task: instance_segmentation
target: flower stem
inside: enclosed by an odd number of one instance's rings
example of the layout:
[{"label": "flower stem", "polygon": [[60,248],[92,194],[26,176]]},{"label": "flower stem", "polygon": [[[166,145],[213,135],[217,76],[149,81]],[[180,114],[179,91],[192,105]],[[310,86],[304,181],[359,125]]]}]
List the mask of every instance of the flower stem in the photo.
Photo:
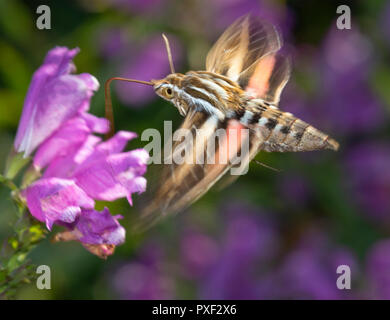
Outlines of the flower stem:
[{"label": "flower stem", "polygon": [[[35,246],[45,238],[46,232],[42,224],[32,218],[30,214],[25,209],[21,207],[20,203],[16,203],[19,209],[19,217],[13,227],[13,231],[11,236],[4,240],[0,250],[0,299],[12,299],[15,295],[18,289],[25,284],[31,283],[36,277],[35,268],[28,257],[28,256]],[[19,190],[14,190],[14,185],[7,180],[7,183],[15,193]]]},{"label": "flower stem", "polygon": [[12,150],[9,155],[7,159],[6,164],[4,175],[7,179],[12,179],[16,177],[16,176],[24,166],[30,162],[31,158],[29,157],[24,157],[22,153],[18,153],[13,150]]},{"label": "flower stem", "polygon": [[7,187],[13,191],[18,191],[18,187],[9,179],[1,175],[0,176],[0,183]]}]

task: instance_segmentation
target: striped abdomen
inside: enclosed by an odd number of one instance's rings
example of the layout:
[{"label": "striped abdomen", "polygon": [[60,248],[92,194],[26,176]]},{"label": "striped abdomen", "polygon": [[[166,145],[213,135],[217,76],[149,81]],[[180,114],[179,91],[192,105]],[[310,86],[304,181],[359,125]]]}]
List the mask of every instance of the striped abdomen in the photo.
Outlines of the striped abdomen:
[{"label": "striped abdomen", "polygon": [[253,99],[248,101],[244,107],[235,113],[236,118],[242,123],[250,128],[255,130],[262,141],[260,149],[271,152],[306,151],[325,149],[337,150],[339,145],[336,141],[332,139],[327,135],[305,122],[297,118],[290,113],[284,112],[273,106],[267,105],[261,99]]}]

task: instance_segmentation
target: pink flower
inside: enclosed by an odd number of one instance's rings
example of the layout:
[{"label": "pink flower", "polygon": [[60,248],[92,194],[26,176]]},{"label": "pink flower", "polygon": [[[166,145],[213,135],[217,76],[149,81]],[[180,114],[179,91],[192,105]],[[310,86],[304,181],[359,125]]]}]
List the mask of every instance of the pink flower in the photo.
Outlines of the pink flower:
[{"label": "pink flower", "polygon": [[41,169],[53,162],[55,158],[63,157],[74,152],[79,149],[93,132],[100,133],[106,133],[109,129],[109,121],[103,118],[98,118],[92,115],[84,113],[79,116],[73,118],[65,122],[62,126],[40,145],[34,157],[33,162],[37,169]]},{"label": "pink flower", "polygon": [[33,216],[46,224],[50,231],[54,223],[65,227],[69,230],[57,235],[55,239],[64,241],[73,240],[79,241],[92,253],[104,258],[113,253],[116,245],[123,243],[125,239],[125,231],[118,221],[121,216],[112,216],[107,208],[101,212],[94,210],[95,200],[111,201],[125,196],[132,205],[131,194],[146,191],[146,180],[143,176],[148,158],[148,154],[144,148],[123,152],[128,141],[136,137],[134,132],[121,131],[107,141],[95,135],[109,132],[109,122],[103,118],[98,118],[88,113],[90,98],[99,85],[96,79],[91,74],[69,75],[74,68],[71,60],[78,53],[78,49],[69,50],[65,48],[57,47],[49,52],[43,64],[35,73],[25,103],[14,147],[20,152],[24,151],[25,155],[29,155],[37,148],[33,161],[34,167],[43,173],[42,178],[34,182],[21,192],[26,201],[27,206]]},{"label": "pink flower", "polygon": [[85,192],[81,189],[71,180],[55,178],[50,178],[48,179],[41,179],[35,182],[26,189],[24,193],[27,201],[27,205],[32,215],[39,220],[46,223],[47,228],[51,231],[52,225],[56,222],[69,223],[73,223],[80,214],[82,209],[82,208],[93,209],[94,205],[94,200],[87,196]]},{"label": "pink flower", "polygon": [[[122,152],[128,141],[136,137],[135,133],[124,131],[119,131],[115,136],[103,143],[100,138],[90,135],[84,139],[82,144],[77,143],[67,149],[67,153],[54,157],[45,172],[43,177],[58,177],[71,179],[93,199],[111,201],[121,198],[126,197],[132,205],[131,194],[144,192],[146,188],[146,180],[143,176],[146,170],[146,165],[149,155],[144,149],[138,149],[127,152]],[[53,141],[57,140],[57,136],[53,136]],[[60,138],[63,134],[59,132]]]},{"label": "pink flower", "polygon": [[83,210],[83,214],[80,215],[74,226],[73,233],[77,236],[79,241],[86,244],[111,244],[118,245],[123,243],[125,239],[125,229],[119,224],[118,219],[124,218],[120,215],[112,216],[107,208],[106,208],[101,212],[94,210]]},{"label": "pink flower", "polygon": [[35,149],[67,120],[73,117],[79,112],[88,110],[90,99],[94,91],[98,89],[99,85],[95,77],[89,74],[83,74],[75,75],[69,74],[75,69],[72,60],[79,51],[79,49],[74,49],[70,50],[64,47],[57,47],[49,51],[42,66],[34,73],[30,87],[28,91],[14,144],[15,149],[19,152],[24,152],[25,156],[30,155]]},{"label": "pink flower", "polygon": [[118,219],[122,218],[120,215],[112,216],[107,208],[100,212],[95,210],[83,209],[81,213],[74,222],[75,223],[65,225],[70,230],[56,234],[54,241],[71,241],[75,240],[80,241],[85,248],[92,253],[104,259],[113,254],[116,246],[122,244],[125,240],[125,229],[119,224]]}]

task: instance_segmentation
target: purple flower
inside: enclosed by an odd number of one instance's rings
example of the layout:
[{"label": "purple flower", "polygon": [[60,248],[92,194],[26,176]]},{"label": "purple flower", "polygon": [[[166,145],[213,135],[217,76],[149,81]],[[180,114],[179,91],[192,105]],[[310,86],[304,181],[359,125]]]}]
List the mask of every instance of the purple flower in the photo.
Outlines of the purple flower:
[{"label": "purple flower", "polygon": [[389,217],[390,205],[390,173],[388,169],[390,161],[390,145],[383,143],[363,143],[356,146],[348,152],[345,159],[346,173],[345,182],[347,185],[351,196],[357,205],[365,212],[367,216],[372,218],[382,223],[388,224],[390,221]]},{"label": "purple flower", "polygon": [[376,243],[370,250],[367,259],[367,273],[370,287],[369,296],[370,298],[379,299],[390,299],[390,240],[383,240]]},{"label": "purple flower", "polygon": [[370,75],[375,63],[372,45],[368,37],[361,33],[356,25],[352,30],[338,30],[334,22],[319,49],[305,45],[298,48],[294,61],[300,65],[295,68],[304,71],[307,77],[311,79],[314,86],[310,92],[302,92],[295,86],[293,82],[288,85],[282,97],[282,104],[285,109],[326,132],[333,132],[333,135],[352,135],[376,129],[383,123],[385,112],[384,107],[371,88]]},{"label": "purple flower", "polygon": [[65,227],[69,230],[55,236],[58,241],[78,240],[91,252],[103,258],[113,253],[115,246],[124,242],[125,231],[118,222],[119,216],[111,216],[107,208],[100,212],[94,210],[94,200],[102,200],[111,201],[125,196],[132,205],[131,194],[145,192],[146,180],[144,176],[148,154],[143,148],[122,153],[128,141],[136,137],[134,132],[121,131],[105,142],[94,133],[103,134],[109,131],[109,122],[103,118],[99,118],[87,113],[91,96],[98,87],[98,81],[90,74],[72,75],[68,74],[74,67],[71,60],[78,51],[65,48],[55,48],[49,52],[42,67],[35,74],[25,104],[15,144],[19,151],[29,154],[38,147],[33,159],[33,163],[36,170],[43,172],[42,178],[32,183],[23,190],[22,194],[32,215],[39,220],[45,222],[49,231],[54,223]]},{"label": "purple flower", "polygon": [[125,239],[125,229],[119,224],[118,219],[124,218],[120,215],[112,216],[107,208],[104,208],[104,210],[100,212],[95,210],[83,210],[81,214],[73,225],[72,228],[72,232],[76,235],[78,240],[86,244],[109,244],[118,245],[123,243]]},{"label": "purple flower", "polygon": [[265,262],[275,254],[278,244],[275,234],[275,230],[270,222],[265,219],[256,216],[252,209],[242,206],[234,205],[229,208],[228,220],[226,228],[222,251],[217,262],[213,266],[205,277],[200,294],[202,298],[211,299],[255,299],[259,298],[258,289],[254,280],[258,275],[257,263]]},{"label": "purple flower", "polygon": [[124,153],[116,154],[101,158],[97,161],[89,162],[87,166],[82,165],[75,173],[74,178],[77,184],[81,186],[86,193],[96,199],[110,201],[126,196],[130,204],[132,204],[131,193],[141,193],[145,191],[146,187],[146,179],[142,176],[146,170],[146,164],[148,157],[147,152],[143,149],[139,149]]},{"label": "purple flower", "polygon": [[114,274],[113,280],[113,285],[114,289],[122,299],[142,300],[146,299],[150,300],[159,299],[174,299],[174,284],[171,277],[163,270],[162,259],[162,249],[158,246],[152,246],[149,244],[144,249],[140,257],[127,264],[122,265]]},{"label": "purple flower", "polygon": [[166,277],[163,272],[161,273],[153,267],[139,263],[135,262],[128,264],[119,269],[115,275],[114,284],[116,290],[122,299],[141,300],[172,299],[173,285],[170,278]]},{"label": "purple flower", "polygon": [[57,233],[54,239],[55,242],[60,241],[80,241],[87,250],[101,258],[105,259],[114,252],[116,246],[122,244],[125,240],[125,229],[119,224],[118,219],[122,218],[120,215],[112,216],[107,208],[106,208],[101,212],[91,209],[82,209],[80,214],[77,217],[73,223],[61,223],[62,226],[66,227],[68,231]]},{"label": "purple flower", "polygon": [[329,119],[332,119],[332,125],[341,132],[357,132],[375,128],[381,124],[383,119],[384,111],[379,102],[370,88],[368,75],[373,64],[372,46],[368,39],[355,28],[352,30],[340,30],[333,28],[329,33],[325,41],[322,74],[326,97],[322,103],[323,109],[327,111]]},{"label": "purple flower", "polygon": [[[375,129],[383,123],[384,115],[384,108],[370,87],[370,73],[374,63],[372,45],[367,37],[360,33],[356,26],[353,30],[339,30],[333,25],[325,39],[320,52],[316,52],[305,47],[297,61],[305,61],[300,69],[307,70],[309,76],[314,70],[318,73],[310,76],[318,79],[318,86],[310,98],[305,100],[298,96],[299,110],[296,114],[312,124],[335,134],[350,135]],[[296,110],[289,109],[292,113]]]},{"label": "purple flower", "polygon": [[56,178],[51,178],[47,179],[40,179],[29,186],[24,192],[29,210],[34,217],[41,221],[46,223],[48,229],[51,230],[53,223],[58,222],[69,223],[73,223],[80,214],[82,209],[93,209],[94,205],[94,200],[87,196],[85,192],[76,185],[74,181]]},{"label": "purple flower", "polygon": [[[267,220],[262,216],[257,216],[249,209],[243,206],[233,205],[227,214],[227,223],[223,231],[222,244],[218,254],[212,259],[213,263],[206,268],[200,279],[199,294],[201,298],[216,299],[334,299],[351,298],[355,296],[355,291],[347,292],[339,290],[336,285],[337,275],[336,270],[339,265],[349,265],[355,278],[359,273],[355,259],[349,249],[332,244],[320,229],[312,228],[299,237],[297,242],[281,243],[282,235],[274,224]],[[287,252],[283,249],[287,246],[291,249]],[[197,251],[196,247],[187,249]]]},{"label": "purple flower", "polygon": [[52,163],[56,159],[65,157],[70,154],[74,154],[83,145],[92,132],[101,133],[106,133],[109,129],[109,121],[103,118],[98,118],[92,115],[84,113],[67,121],[51,136],[42,143],[35,155],[33,161],[37,169],[41,169]]},{"label": "purple flower", "polygon": [[102,143],[100,139],[94,136],[88,136],[80,146],[77,146],[64,155],[60,155],[53,159],[44,174],[44,177],[58,177],[71,179],[93,199],[111,201],[124,197],[132,204],[131,194],[144,192],[146,188],[146,179],[142,176],[146,170],[146,165],[149,155],[144,149],[138,149],[127,152],[121,152],[126,145],[127,141],[137,136],[133,132],[120,131],[114,137]]},{"label": "purple flower", "polygon": [[79,50],[75,49],[70,50],[64,47],[57,47],[49,51],[42,66],[35,72],[25,100],[25,104],[23,110],[14,144],[15,148],[18,152],[24,152],[25,156],[30,155],[35,149],[67,120],[73,117],[79,112],[88,110],[90,99],[94,91],[98,89],[98,82],[92,75],[88,74],[71,75],[70,73],[75,69],[72,60]]},{"label": "purple flower", "polygon": [[[231,204],[223,212],[224,223],[220,224],[219,231],[212,233],[220,235],[218,241],[199,226],[195,228],[192,220],[191,227],[185,229],[181,236],[180,256],[177,258],[177,250],[169,246],[164,249],[172,249],[168,253],[160,246],[146,246],[138,258],[123,266],[114,274],[114,287],[123,299],[157,299],[172,298],[174,285],[172,275],[175,275],[175,282],[186,282],[186,289],[192,283],[197,299],[352,299],[362,297],[361,290],[357,285],[357,280],[361,280],[361,273],[353,252],[348,248],[330,241],[324,230],[314,225],[299,225],[284,224],[284,228],[275,225],[276,220],[270,220],[261,213],[243,205]],[[384,273],[389,260],[386,256],[386,250],[389,245],[374,250],[370,262],[370,271],[375,276],[368,279],[374,287],[383,282],[382,292],[386,292],[387,278]],[[337,270],[340,265],[348,265],[351,270],[352,290],[340,290],[337,286],[338,275]],[[383,272],[381,275],[375,275],[375,271]]]},{"label": "purple flower", "polygon": [[353,275],[358,274],[357,265],[354,257],[349,250],[333,245],[321,231],[314,229],[309,229],[306,233],[302,235],[299,242],[295,247],[285,258],[280,268],[276,272],[276,278],[278,282],[279,290],[277,298],[292,299],[335,299],[352,298],[353,293],[346,290],[339,290],[336,285],[337,275],[336,271],[338,266],[343,265],[349,266]]},{"label": "purple flower", "polygon": [[180,246],[181,256],[181,260],[185,276],[192,279],[199,279],[206,275],[217,261],[220,253],[220,248],[213,238],[201,232],[193,230],[187,230],[182,237]]},{"label": "purple flower", "polygon": [[[115,246],[124,242],[125,232],[117,220],[121,216],[111,216],[107,208],[101,212],[93,211],[94,199],[111,201],[125,196],[132,205],[131,195],[136,192],[141,193],[146,189],[146,179],[142,176],[145,172],[148,154],[143,148],[127,152],[121,152],[129,140],[134,138],[136,133],[121,131],[105,142],[90,133],[94,132],[107,132],[107,122],[86,114],[68,121],[41,145],[34,159],[35,165],[41,168],[46,168],[42,178],[26,189],[27,206],[35,217],[42,221],[46,221],[48,228],[54,223],[67,227],[69,231],[64,232],[55,237],[59,241],[79,240],[90,252],[104,258],[113,253]],[[61,189],[62,183],[67,189]]]}]

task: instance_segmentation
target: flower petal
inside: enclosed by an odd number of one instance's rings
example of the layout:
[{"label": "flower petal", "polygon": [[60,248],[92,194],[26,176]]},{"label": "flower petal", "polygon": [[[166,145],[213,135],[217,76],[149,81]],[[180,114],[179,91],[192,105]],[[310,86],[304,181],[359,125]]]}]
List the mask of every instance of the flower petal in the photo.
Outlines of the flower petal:
[{"label": "flower petal", "polygon": [[69,120],[49,138],[42,143],[34,157],[34,165],[40,169],[47,165],[57,157],[63,157],[70,153],[74,153],[85,140],[91,131],[84,119],[80,117],[76,117]]},{"label": "flower petal", "polygon": [[63,47],[57,47],[49,52],[42,66],[35,72],[29,89],[26,98],[20,122],[14,144],[15,148],[18,152],[23,152],[27,156],[66,121],[74,116],[80,111],[84,111],[88,109],[91,96],[98,87],[98,81],[90,74],[74,75],[69,74],[74,68],[72,61],[73,57],[78,53],[78,49],[69,50]]},{"label": "flower petal", "polygon": [[81,145],[77,149],[77,146],[66,154],[62,156],[58,156],[53,159],[45,171],[43,176],[46,178],[51,177],[67,178],[71,179],[75,171],[82,163],[94,153],[95,147],[101,140],[101,138],[92,135],[88,135]]},{"label": "flower petal", "polygon": [[120,152],[123,150],[128,142],[129,141],[137,137],[137,134],[133,132],[127,131],[118,131],[113,137],[106,141],[102,143],[98,146],[97,151],[100,152],[104,153],[106,155],[113,153]]},{"label": "flower petal", "polygon": [[92,209],[94,206],[94,200],[87,196],[85,192],[81,189],[71,180],[52,178],[48,179],[40,179],[28,187],[23,193],[25,196],[27,201],[27,205],[32,215],[40,221],[46,222],[47,228],[50,230],[54,222],[73,223],[81,212],[81,208]]},{"label": "flower petal", "polygon": [[101,133],[106,133],[109,131],[110,125],[109,121],[105,118],[99,118],[91,114],[87,113],[82,113],[80,116],[85,120],[88,126],[91,130],[92,132]]},{"label": "flower petal", "polygon": [[83,166],[82,169],[78,169],[73,177],[78,185],[91,197],[95,199],[110,201],[123,197],[128,197],[131,204],[131,194],[135,192],[139,193],[144,191],[146,187],[146,180],[142,176],[146,171],[146,165],[149,155],[144,149],[137,149],[129,152],[110,155],[104,158],[101,158],[94,162],[89,162],[87,166]]},{"label": "flower petal", "polygon": [[79,239],[82,243],[91,244],[109,244],[118,245],[123,243],[125,239],[125,229],[119,224],[118,219],[122,218],[120,215],[112,216],[109,211],[108,208],[104,208],[104,210],[100,212],[95,210],[83,210],[75,226],[75,230],[76,228],[79,235],[80,233]]}]

